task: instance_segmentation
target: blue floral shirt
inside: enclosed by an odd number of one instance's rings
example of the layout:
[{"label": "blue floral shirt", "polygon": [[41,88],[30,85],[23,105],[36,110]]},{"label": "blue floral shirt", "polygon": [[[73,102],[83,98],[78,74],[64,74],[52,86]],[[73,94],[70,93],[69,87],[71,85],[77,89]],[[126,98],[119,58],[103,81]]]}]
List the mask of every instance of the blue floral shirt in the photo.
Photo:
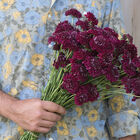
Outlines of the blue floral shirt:
[{"label": "blue floral shirt", "polygon": [[[64,16],[65,11],[71,8],[75,8],[79,10],[83,13],[87,11],[92,11],[99,20],[99,26],[103,27],[107,27],[109,26],[115,29],[119,34],[124,33],[124,29],[120,13],[120,5],[119,0],[49,0],[0,0],[0,85],[2,91],[21,100],[33,98],[41,98],[41,88],[46,85],[48,80],[50,71],[49,68],[53,52],[48,46],[47,40],[59,22],[68,19],[71,23],[71,18]],[[71,110],[68,110],[67,113],[48,134],[40,134],[39,140],[108,140],[113,138],[119,138],[135,134],[138,132],[140,124],[140,120],[136,103],[131,101],[131,97],[120,95],[120,96],[111,98],[108,100],[100,102],[87,103],[80,107],[78,106]],[[0,140],[18,140],[24,131],[21,127],[4,117],[0,116]]]}]

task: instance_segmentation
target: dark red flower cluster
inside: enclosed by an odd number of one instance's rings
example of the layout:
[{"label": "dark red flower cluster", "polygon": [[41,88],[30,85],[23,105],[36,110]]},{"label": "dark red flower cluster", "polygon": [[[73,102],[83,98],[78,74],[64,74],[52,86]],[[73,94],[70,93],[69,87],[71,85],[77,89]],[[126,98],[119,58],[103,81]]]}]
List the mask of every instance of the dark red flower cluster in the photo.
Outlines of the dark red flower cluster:
[{"label": "dark red flower cluster", "polygon": [[86,82],[84,81],[88,80],[88,74],[86,68],[85,69],[84,65],[75,63],[72,63],[71,68],[71,72],[75,77],[77,81]]},{"label": "dark red flower cluster", "polygon": [[91,76],[94,78],[102,75],[103,74],[102,71],[102,67],[98,59],[92,56],[87,56],[83,62],[82,63],[84,64],[90,75]]},{"label": "dark red flower cluster", "polygon": [[82,16],[82,14],[77,10],[73,8],[71,9],[66,11],[65,14],[67,16],[71,15],[72,16],[77,18],[81,18]]},{"label": "dark red flower cluster", "polygon": [[53,33],[54,35],[58,33],[60,33],[64,31],[73,31],[74,29],[74,27],[67,21],[63,21],[65,22],[60,22],[57,26],[55,32]]},{"label": "dark red flower cluster", "polygon": [[86,31],[82,31],[84,32],[80,32],[77,34],[77,38],[76,38],[78,42],[82,45],[84,45],[88,46],[89,42],[91,38],[89,33]]},{"label": "dark red flower cluster", "polygon": [[[133,39],[129,34],[123,35],[121,41],[118,37],[118,34],[112,29],[108,27],[104,28],[97,27],[98,21],[94,15],[90,11],[85,15],[86,19],[84,20],[79,20],[81,17],[81,13],[75,9],[71,9],[66,12],[66,16],[71,15],[77,17],[78,19],[74,27],[67,21],[62,22],[57,26],[55,31],[51,37],[49,38],[48,42],[55,42],[54,49],[55,50],[60,52],[58,59],[54,61],[55,68],[70,66],[69,70],[64,74],[62,88],[66,90],[70,93],[75,95],[75,102],[77,105],[81,105],[86,102],[91,101],[97,100],[99,96],[98,89],[98,85],[93,85],[93,83],[83,84],[92,79],[94,79],[103,76],[111,83],[115,82],[115,84],[120,81],[122,81],[122,83],[125,87],[127,93],[132,93],[132,92],[136,95],[140,95],[140,57],[137,56],[137,48],[133,43]],[[80,26],[82,31],[75,27]],[[69,51],[72,54],[67,57]]]},{"label": "dark red flower cluster", "polygon": [[[88,51],[84,49],[80,49],[78,50],[73,53],[72,60],[84,60],[86,57],[86,56],[91,55],[91,52]],[[72,61],[70,62],[73,63]]]},{"label": "dark red flower cluster", "polygon": [[[122,80],[122,82],[125,86],[126,92],[128,93],[132,93],[133,91],[136,96],[140,96],[140,78],[139,77],[140,75],[136,75],[138,76],[135,78],[124,77]],[[133,97],[132,101],[133,100],[134,102],[137,98],[138,97]]]},{"label": "dark red flower cluster", "polygon": [[93,14],[94,13],[89,12],[84,16],[86,16],[89,22],[91,22],[92,26],[97,25],[98,24],[98,20],[96,18]]},{"label": "dark red flower cluster", "polygon": [[85,13],[86,20],[82,21],[83,20],[79,20],[76,22],[76,26],[80,26],[82,30],[83,29],[85,31],[86,31],[92,28],[92,29],[98,24],[98,20],[96,18],[93,13],[89,12],[86,14]]},{"label": "dark red flower cluster", "polygon": [[70,63],[69,60],[66,59],[65,54],[61,52],[59,55],[58,59],[56,60],[58,61],[54,60],[53,66],[57,69],[60,67],[66,67],[66,65]]},{"label": "dark red flower cluster", "polygon": [[74,75],[70,73],[65,73],[64,78],[63,76],[63,81],[62,88],[66,89],[66,90],[72,94],[74,94],[78,91],[80,86],[80,82],[76,79]]},{"label": "dark red flower cluster", "polygon": [[56,51],[60,50],[60,44],[56,44],[53,46],[53,50],[57,50]]},{"label": "dark red flower cluster", "polygon": [[123,37],[124,40],[128,41],[128,43],[132,44],[133,42],[133,40],[132,36],[131,36],[128,34],[124,34]]},{"label": "dark red flower cluster", "polygon": [[89,26],[89,21],[88,20],[82,21],[83,20],[79,20],[76,22],[76,26],[80,26],[82,28],[80,29],[86,30],[90,29]]},{"label": "dark red flower cluster", "polygon": [[134,58],[132,61],[132,62],[135,67],[140,68],[140,57],[136,57],[138,58]]},{"label": "dark red flower cluster", "polygon": [[76,105],[82,105],[84,103],[91,101],[92,102],[98,99],[99,95],[99,94],[95,85],[89,84],[85,85],[79,87],[79,91],[76,93],[75,100]]}]

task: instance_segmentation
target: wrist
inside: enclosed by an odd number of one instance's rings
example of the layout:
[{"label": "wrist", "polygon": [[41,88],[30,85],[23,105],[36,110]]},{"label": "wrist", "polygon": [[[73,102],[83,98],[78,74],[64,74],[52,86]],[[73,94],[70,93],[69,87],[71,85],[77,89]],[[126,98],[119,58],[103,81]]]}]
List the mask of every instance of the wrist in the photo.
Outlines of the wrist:
[{"label": "wrist", "polygon": [[0,115],[1,115],[7,118],[11,119],[12,115],[13,115],[13,111],[12,107],[15,103],[15,102],[19,100],[15,98],[2,92],[1,90],[0,92]]}]

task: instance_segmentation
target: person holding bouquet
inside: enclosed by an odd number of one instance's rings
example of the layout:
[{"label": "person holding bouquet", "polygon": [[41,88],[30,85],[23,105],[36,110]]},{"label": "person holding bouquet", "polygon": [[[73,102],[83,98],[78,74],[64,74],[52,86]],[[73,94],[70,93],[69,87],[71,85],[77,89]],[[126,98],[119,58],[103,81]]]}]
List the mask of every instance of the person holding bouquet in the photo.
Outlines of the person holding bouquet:
[{"label": "person holding bouquet", "polygon": [[120,4],[118,0],[88,0],[90,1],[82,0],[9,0],[2,0],[0,3],[0,75],[0,83],[1,87],[0,96],[0,139],[5,140],[19,140],[24,131],[23,129],[42,133],[38,139],[42,140],[111,140],[114,138],[121,140],[136,140],[136,134],[140,128],[140,121],[139,112],[135,102],[133,102],[131,97],[127,95],[120,95],[101,102],[98,101],[90,102],[81,106],[77,106],[71,110],[66,110],[61,106],[49,101],[41,101],[41,88],[46,85],[49,78],[50,70],[49,68],[51,60],[53,56],[53,52],[52,48],[48,46],[47,40],[54,30],[56,25],[61,21],[67,20],[72,21],[72,19],[64,16],[66,11],[71,8],[76,8],[83,14],[88,11],[92,12],[99,20],[98,25],[101,27],[110,27],[116,30],[120,34],[124,32],[122,20],[120,14]]}]

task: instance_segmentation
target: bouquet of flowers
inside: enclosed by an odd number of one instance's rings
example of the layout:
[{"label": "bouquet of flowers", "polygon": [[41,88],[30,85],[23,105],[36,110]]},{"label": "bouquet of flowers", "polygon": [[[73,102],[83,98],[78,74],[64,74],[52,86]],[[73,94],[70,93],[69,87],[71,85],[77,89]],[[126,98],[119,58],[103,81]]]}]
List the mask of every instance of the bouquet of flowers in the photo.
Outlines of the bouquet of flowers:
[{"label": "bouquet of flowers", "polygon": [[[137,49],[133,43],[132,37],[128,34],[124,34],[121,39],[118,38],[118,34],[112,29],[108,27],[106,28],[101,28],[97,26],[98,22],[96,18],[91,12],[87,12],[83,18],[81,13],[75,9],[71,9],[65,12],[65,16],[71,16],[77,19],[76,23],[73,25],[66,21],[60,22],[57,26],[54,33],[50,36],[48,42],[52,45],[54,52],[54,61],[51,67],[51,72],[49,80],[46,87],[42,91],[42,100],[52,101],[68,109],[76,105],[81,105],[90,101],[103,100],[122,94],[128,94],[129,96],[133,96],[133,100],[139,99],[140,91],[140,57],[137,56]],[[39,133],[37,133],[26,131],[20,139],[21,140],[37,140]]]}]

